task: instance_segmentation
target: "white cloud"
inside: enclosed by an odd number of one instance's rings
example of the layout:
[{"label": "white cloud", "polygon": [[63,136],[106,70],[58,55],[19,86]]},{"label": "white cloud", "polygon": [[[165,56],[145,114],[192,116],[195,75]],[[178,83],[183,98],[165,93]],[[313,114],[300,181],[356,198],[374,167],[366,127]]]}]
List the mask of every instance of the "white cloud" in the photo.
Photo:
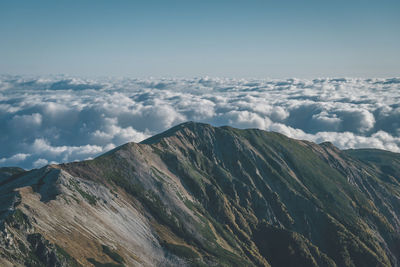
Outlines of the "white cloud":
[{"label": "white cloud", "polygon": [[15,115],[10,121],[11,124],[13,124],[12,127],[21,129],[21,127],[29,129],[29,128],[34,127],[38,127],[41,125],[42,121],[42,115],[38,113],[32,113],[34,114],[26,115]]},{"label": "white cloud", "polygon": [[48,160],[41,158],[39,158],[39,159],[33,162],[33,167],[35,168],[39,168],[44,166],[48,164]]},{"label": "white cloud", "polygon": [[255,113],[254,113],[247,111],[230,111],[223,115],[222,117],[226,119],[228,125],[239,128],[256,128],[260,129],[267,130],[271,124],[271,120],[267,117],[263,117]]},{"label": "white cloud", "polygon": [[17,164],[21,162],[22,161],[26,160],[30,155],[31,154],[20,153],[18,153],[8,158],[2,157],[4,158],[0,158],[0,164],[6,166],[10,164]]},{"label": "white cloud", "polygon": [[400,152],[400,86],[399,79],[327,79],[304,80],[300,79],[274,80],[239,80],[215,78],[173,79],[107,79],[89,80],[65,76],[55,77],[36,77],[0,76],[0,123],[2,127],[0,133],[0,166],[16,165],[28,168],[39,167],[49,163],[81,160],[94,157],[124,143],[131,141],[137,142],[182,122],[190,120],[210,123],[217,126],[226,125],[242,128],[257,128],[280,132],[294,138],[305,139],[317,142],[331,141],[341,148],[375,147]]}]

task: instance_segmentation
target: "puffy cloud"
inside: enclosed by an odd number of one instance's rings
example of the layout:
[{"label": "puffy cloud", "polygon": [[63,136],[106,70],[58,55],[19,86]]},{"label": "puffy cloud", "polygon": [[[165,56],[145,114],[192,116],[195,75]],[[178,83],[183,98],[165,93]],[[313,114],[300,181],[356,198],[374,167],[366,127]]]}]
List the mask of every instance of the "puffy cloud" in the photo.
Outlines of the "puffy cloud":
[{"label": "puffy cloud", "polygon": [[26,160],[30,155],[31,154],[20,153],[18,153],[8,158],[0,158],[0,164],[6,166],[10,165],[11,164],[18,164],[22,161]]},{"label": "puffy cloud", "polygon": [[344,110],[340,110],[336,111],[336,115],[337,113],[340,118],[342,118],[342,128],[346,131],[357,132],[361,133],[366,132],[373,128],[375,123],[375,119],[372,113],[371,114],[368,110],[362,109],[346,109]]},{"label": "puffy cloud", "polygon": [[227,121],[227,125],[230,125],[234,127],[241,128],[256,128],[266,130],[271,124],[271,120],[267,117],[263,117],[255,113],[254,113],[247,111],[230,111],[223,115],[222,116],[223,119]]},{"label": "puffy cloud", "polygon": [[44,166],[48,164],[49,163],[48,160],[41,158],[39,158],[39,159],[33,162],[33,167],[35,168],[39,168]]},{"label": "puffy cloud", "polygon": [[61,159],[61,161],[71,161],[77,158],[89,157],[96,154],[103,152],[103,147],[94,145],[72,146],[65,146],[67,145],[59,146],[52,146],[47,140],[43,139],[36,139],[30,147],[30,151],[34,154],[38,153],[49,158],[56,159]]},{"label": "puffy cloud", "polygon": [[12,129],[20,131],[28,131],[40,127],[40,126],[42,122],[42,115],[39,113],[32,113],[34,114],[24,115],[17,115],[13,116],[11,120],[9,120],[9,127]]},{"label": "puffy cloud", "polygon": [[291,137],[319,142],[330,141],[342,148],[374,147],[400,152],[400,85],[399,78],[383,79],[355,79],[351,78],[331,79],[327,78],[310,80],[295,79],[277,80],[241,80],[216,78],[170,79],[99,79],[91,80],[74,77],[58,76],[54,77],[0,76],[0,122],[2,126],[0,133],[0,166],[16,165],[27,168],[38,167],[54,162],[74,161],[92,158],[117,146],[130,141],[138,142],[181,122],[190,120],[210,123],[217,126],[226,125],[242,128],[256,128],[280,132]]}]

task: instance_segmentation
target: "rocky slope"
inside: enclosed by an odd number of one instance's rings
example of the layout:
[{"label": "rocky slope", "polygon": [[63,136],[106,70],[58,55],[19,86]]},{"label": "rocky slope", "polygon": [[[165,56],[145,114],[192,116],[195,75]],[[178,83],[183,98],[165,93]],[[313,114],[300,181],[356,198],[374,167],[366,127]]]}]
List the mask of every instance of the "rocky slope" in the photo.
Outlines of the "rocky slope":
[{"label": "rocky slope", "polygon": [[0,169],[0,265],[5,266],[246,266],[400,266],[400,154],[378,150],[353,150],[341,151],[329,143],[318,144],[291,139],[279,134],[254,129],[244,130],[189,122],[175,127],[140,143],[128,143],[93,160],[48,166],[36,170]]}]

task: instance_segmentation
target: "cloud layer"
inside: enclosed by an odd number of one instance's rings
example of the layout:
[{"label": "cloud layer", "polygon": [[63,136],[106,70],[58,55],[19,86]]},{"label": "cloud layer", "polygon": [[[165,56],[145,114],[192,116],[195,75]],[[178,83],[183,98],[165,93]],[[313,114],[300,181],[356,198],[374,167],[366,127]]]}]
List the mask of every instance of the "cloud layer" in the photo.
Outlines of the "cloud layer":
[{"label": "cloud layer", "polygon": [[34,168],[55,162],[64,162],[92,158],[130,140],[137,142],[179,123],[189,120],[210,123],[217,126],[226,125],[241,128],[256,128],[279,132],[294,138],[310,140],[316,142],[330,141],[341,148],[354,148],[371,147],[400,152],[400,79],[326,79],[304,80],[295,79],[279,80],[244,80],[203,78],[185,79],[101,79],[93,80],[65,77],[34,77],[0,76],[0,146],[0,166],[16,165],[26,168]]}]

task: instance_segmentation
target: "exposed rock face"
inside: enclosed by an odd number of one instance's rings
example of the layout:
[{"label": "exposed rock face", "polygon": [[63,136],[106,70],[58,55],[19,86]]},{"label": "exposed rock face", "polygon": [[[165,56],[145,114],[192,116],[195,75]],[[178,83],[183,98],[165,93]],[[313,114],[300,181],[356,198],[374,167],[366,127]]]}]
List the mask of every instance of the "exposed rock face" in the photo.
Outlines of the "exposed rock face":
[{"label": "exposed rock face", "polygon": [[280,134],[251,129],[241,130],[225,127],[218,128],[198,123],[184,123],[139,144],[129,143],[117,148],[93,160],[45,167],[27,172],[19,171],[0,179],[1,220],[0,241],[0,265],[53,266],[148,266],[400,266],[400,155],[380,150],[355,150],[341,151],[329,143],[318,144],[290,139]]}]

